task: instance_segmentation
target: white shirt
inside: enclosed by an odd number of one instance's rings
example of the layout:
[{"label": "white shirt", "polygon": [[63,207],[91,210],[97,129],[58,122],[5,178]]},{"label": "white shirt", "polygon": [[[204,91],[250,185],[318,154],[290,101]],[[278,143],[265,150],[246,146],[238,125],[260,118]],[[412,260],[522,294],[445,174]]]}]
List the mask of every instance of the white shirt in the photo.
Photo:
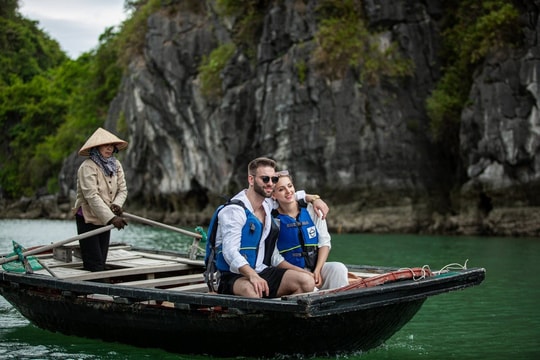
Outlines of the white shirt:
[{"label": "white shirt", "polygon": [[[227,205],[218,213],[218,224],[216,236],[216,246],[223,245],[222,250],[225,260],[229,265],[231,272],[240,273],[238,269],[245,265],[249,265],[244,256],[240,254],[240,247],[242,234],[242,230],[247,220],[245,211],[241,206],[235,205]],[[266,198],[262,205],[265,212],[265,221],[257,256],[257,261],[254,269],[258,274],[268,266],[263,263],[265,250],[264,242],[270,231],[272,222],[274,221],[271,214],[271,210],[275,207],[274,201],[270,198]],[[231,199],[236,199],[241,200],[249,211],[254,212],[251,204],[246,195],[246,190],[242,190]],[[298,191],[296,194],[297,199],[305,199],[305,191]],[[223,239],[228,239],[224,243]]]}]

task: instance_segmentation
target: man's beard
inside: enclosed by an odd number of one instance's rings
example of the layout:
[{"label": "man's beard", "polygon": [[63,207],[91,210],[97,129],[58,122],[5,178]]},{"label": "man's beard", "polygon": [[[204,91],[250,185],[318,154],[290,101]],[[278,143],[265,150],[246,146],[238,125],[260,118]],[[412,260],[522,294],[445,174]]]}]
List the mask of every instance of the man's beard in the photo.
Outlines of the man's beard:
[{"label": "man's beard", "polygon": [[268,198],[270,198],[272,194],[272,192],[266,193],[264,187],[259,186],[257,182],[255,181],[253,185],[254,190],[255,192],[263,197]]}]

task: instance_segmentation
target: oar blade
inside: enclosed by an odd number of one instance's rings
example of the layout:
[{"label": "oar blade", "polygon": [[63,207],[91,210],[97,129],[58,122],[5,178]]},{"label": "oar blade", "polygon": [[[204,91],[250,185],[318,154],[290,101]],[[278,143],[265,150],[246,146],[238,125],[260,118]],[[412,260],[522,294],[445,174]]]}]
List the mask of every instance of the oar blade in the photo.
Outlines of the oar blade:
[{"label": "oar blade", "polygon": [[43,266],[39,262],[34,256],[26,256],[23,254],[26,250],[25,248],[15,241],[12,241],[13,247],[13,252],[6,257],[10,257],[17,256],[13,261],[7,262],[2,265],[3,270],[8,272],[25,273],[32,273],[35,271],[43,269]]}]

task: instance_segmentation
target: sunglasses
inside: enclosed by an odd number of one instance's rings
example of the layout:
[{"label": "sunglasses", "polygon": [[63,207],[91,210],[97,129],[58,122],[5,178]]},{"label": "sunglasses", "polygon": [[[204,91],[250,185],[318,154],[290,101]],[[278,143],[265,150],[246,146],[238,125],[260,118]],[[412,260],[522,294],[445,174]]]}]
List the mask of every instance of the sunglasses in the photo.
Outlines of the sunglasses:
[{"label": "sunglasses", "polygon": [[266,176],[260,176],[260,179],[266,184],[271,180],[274,184],[278,182],[279,178],[278,176],[272,176],[274,177]]}]

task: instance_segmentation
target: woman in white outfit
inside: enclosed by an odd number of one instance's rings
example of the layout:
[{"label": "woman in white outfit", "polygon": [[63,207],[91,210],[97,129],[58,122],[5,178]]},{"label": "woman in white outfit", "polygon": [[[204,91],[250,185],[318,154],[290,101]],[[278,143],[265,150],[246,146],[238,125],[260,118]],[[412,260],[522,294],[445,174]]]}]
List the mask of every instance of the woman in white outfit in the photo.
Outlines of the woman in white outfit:
[{"label": "woman in white outfit", "polygon": [[302,271],[307,271],[313,274],[317,289],[332,289],[348,285],[348,270],[345,265],[339,262],[326,262],[331,248],[331,237],[327,228],[326,220],[316,215],[312,204],[295,200],[295,188],[290,174],[286,171],[277,172],[279,179],[274,189],[273,198],[280,205],[274,211],[274,218],[279,222],[280,232],[272,262],[279,263],[284,259]]}]

